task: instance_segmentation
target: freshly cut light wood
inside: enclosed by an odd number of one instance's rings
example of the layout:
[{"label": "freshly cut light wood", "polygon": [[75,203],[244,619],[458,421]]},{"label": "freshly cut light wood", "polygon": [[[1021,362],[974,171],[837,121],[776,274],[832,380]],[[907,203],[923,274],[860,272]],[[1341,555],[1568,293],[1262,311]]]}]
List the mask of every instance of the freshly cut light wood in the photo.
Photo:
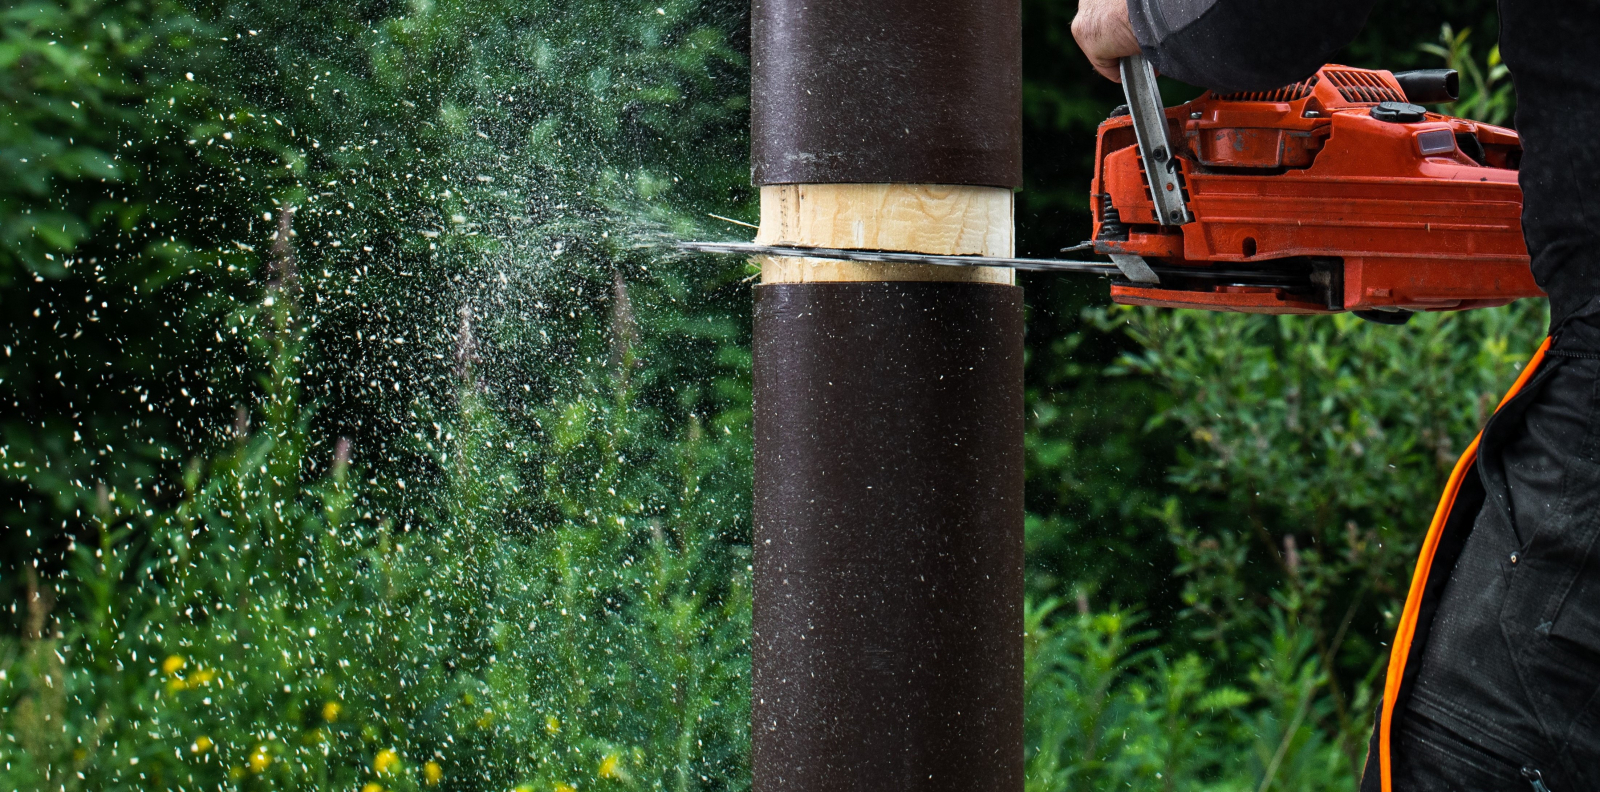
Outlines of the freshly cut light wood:
[{"label": "freshly cut light wood", "polygon": [[[762,186],[759,243],[921,252],[940,254],[1014,256],[1013,193],[1008,188],[914,184],[793,184]],[[930,281],[1014,283],[1014,270],[1003,268],[855,262],[783,257],[759,257],[763,283],[869,281]]]}]

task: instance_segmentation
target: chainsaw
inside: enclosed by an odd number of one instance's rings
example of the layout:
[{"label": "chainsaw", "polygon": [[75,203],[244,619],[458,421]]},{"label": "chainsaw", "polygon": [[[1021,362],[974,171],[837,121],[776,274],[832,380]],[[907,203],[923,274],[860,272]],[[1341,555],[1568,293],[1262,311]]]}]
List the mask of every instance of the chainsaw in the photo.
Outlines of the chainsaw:
[{"label": "chainsaw", "polygon": [[1544,294],[1533,281],[1520,225],[1519,137],[1510,129],[1432,113],[1420,105],[1454,100],[1458,77],[1451,69],[1395,73],[1328,64],[1303,81],[1270,91],[1204,94],[1189,103],[1163,108],[1152,67],[1141,55],[1120,63],[1126,102],[1099,125],[1090,198],[1094,219],[1092,240],[1062,251],[1105,255],[1111,262],[951,255],[739,243],[681,242],[678,247],[697,251],[1103,274],[1112,277],[1111,296],[1116,303],[1272,314],[1318,314],[1351,311],[1374,322],[1402,323],[1414,312],[1490,307]]}]

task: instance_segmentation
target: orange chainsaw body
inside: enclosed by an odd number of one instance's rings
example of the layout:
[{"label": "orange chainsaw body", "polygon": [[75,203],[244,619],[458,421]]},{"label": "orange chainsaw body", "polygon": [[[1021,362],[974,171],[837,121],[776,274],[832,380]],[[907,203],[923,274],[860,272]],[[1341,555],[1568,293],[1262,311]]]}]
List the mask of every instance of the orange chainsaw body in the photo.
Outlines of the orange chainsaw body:
[{"label": "orange chainsaw body", "polygon": [[1311,314],[1355,310],[1454,310],[1493,306],[1543,294],[1534,282],[1520,225],[1521,197],[1516,168],[1522,150],[1515,131],[1433,113],[1411,122],[1384,121],[1372,114],[1380,102],[1405,102],[1403,89],[1391,73],[1328,65],[1306,81],[1272,91],[1221,95],[1211,93],[1164,111],[1192,221],[1179,226],[1158,224],[1129,115],[1115,116],[1100,124],[1091,197],[1095,211],[1095,251],[1139,255],[1165,272],[1192,267],[1196,277],[1163,275],[1158,287],[1115,281],[1110,291],[1117,303],[1246,312]]}]

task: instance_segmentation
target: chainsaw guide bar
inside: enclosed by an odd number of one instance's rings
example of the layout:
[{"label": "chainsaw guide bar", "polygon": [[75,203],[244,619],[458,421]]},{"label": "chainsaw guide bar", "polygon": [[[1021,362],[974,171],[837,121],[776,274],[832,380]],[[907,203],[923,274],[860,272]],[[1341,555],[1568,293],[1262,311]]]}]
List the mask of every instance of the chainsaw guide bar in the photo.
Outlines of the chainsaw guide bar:
[{"label": "chainsaw guide bar", "polygon": [[984,267],[1000,267],[1025,270],[1071,272],[1107,275],[1117,275],[1121,273],[1116,265],[1102,262],[1068,260],[1013,258],[970,255],[925,254],[912,252],[867,250],[730,242],[708,242],[688,241],[676,243],[676,248],[699,252],[782,257],[796,257],[883,263],[931,264],[949,266]]},{"label": "chainsaw guide bar", "polygon": [[[898,263],[972,267],[1000,267],[1020,270],[1090,274],[1131,282],[1118,264],[1077,260],[996,257],[972,255],[925,254],[913,252],[849,249],[733,242],[680,241],[674,244],[677,249],[697,252],[736,255],[810,258],[878,263]],[[1310,282],[1293,272],[1234,269],[1188,266],[1152,266],[1140,260],[1149,270],[1151,276],[1226,282],[1230,284],[1299,289]]]}]

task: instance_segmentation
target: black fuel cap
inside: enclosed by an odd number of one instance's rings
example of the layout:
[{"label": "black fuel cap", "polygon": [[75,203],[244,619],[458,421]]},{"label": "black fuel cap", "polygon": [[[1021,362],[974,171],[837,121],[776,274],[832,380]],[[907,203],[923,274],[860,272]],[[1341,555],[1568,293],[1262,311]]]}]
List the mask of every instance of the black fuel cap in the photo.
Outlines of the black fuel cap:
[{"label": "black fuel cap", "polygon": [[1422,106],[1405,102],[1385,101],[1372,108],[1370,115],[1378,120],[1395,123],[1407,123],[1423,121],[1427,110]]}]

